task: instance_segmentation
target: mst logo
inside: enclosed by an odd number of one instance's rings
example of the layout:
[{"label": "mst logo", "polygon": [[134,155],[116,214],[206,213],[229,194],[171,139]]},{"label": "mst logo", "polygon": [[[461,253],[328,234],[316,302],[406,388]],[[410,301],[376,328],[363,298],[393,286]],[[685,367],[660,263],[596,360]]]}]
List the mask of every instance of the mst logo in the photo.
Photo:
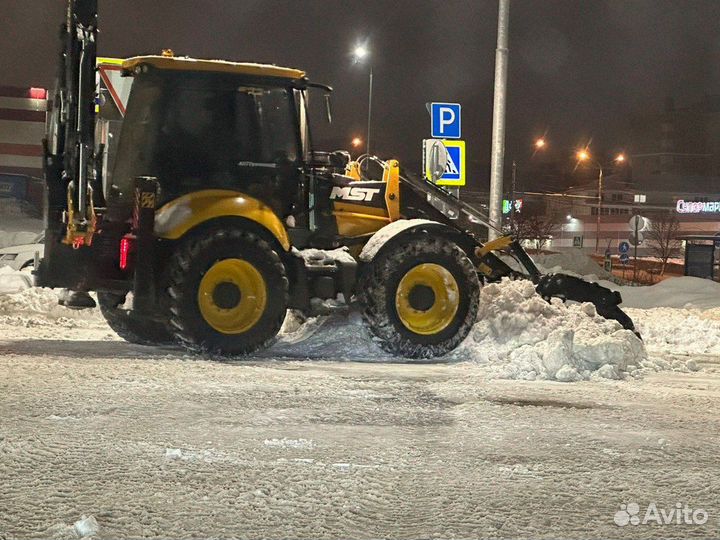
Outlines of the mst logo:
[{"label": "mst logo", "polygon": [[332,200],[337,199],[341,199],[349,201],[372,201],[374,195],[380,192],[380,189],[376,188],[350,187],[342,187],[334,186],[329,198]]}]

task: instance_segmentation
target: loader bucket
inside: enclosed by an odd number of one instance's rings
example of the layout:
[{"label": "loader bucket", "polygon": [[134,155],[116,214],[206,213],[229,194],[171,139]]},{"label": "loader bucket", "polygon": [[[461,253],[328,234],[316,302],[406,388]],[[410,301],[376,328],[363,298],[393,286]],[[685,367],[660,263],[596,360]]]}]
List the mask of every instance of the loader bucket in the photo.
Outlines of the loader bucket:
[{"label": "loader bucket", "polygon": [[559,273],[543,275],[538,281],[536,287],[537,293],[549,302],[551,298],[559,298],[564,301],[569,300],[579,302],[590,302],[594,305],[598,314],[606,318],[618,321],[624,328],[633,331],[640,339],[640,335],[636,330],[632,320],[619,306],[622,302],[622,298],[619,292],[611,290],[596,283],[587,282],[580,278],[564,274]]}]

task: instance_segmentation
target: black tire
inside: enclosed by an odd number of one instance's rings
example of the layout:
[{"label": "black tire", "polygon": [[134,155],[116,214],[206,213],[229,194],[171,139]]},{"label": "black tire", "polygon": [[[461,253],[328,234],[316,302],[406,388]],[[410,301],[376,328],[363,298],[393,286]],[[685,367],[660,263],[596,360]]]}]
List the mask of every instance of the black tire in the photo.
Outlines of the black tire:
[{"label": "black tire", "polygon": [[125,301],[125,295],[103,292],[98,292],[97,296],[101,313],[112,330],[122,338],[130,343],[153,346],[162,345],[169,345],[175,343],[174,335],[170,330],[167,320],[163,321],[159,315],[158,320],[136,317],[133,312],[121,308]]},{"label": "black tire", "polygon": [[[446,354],[458,346],[468,334],[476,320],[479,304],[480,283],[472,263],[463,250],[448,238],[420,233],[410,233],[406,239],[396,239],[391,248],[383,249],[362,271],[358,288],[358,298],[363,309],[363,316],[373,334],[378,337],[382,348],[396,355],[411,358],[429,358]],[[411,270],[427,263],[439,266],[451,274],[455,281],[459,295],[456,311],[447,325],[429,334],[414,332],[401,320],[396,305],[396,295],[402,279]],[[431,302],[437,301],[433,295]]]},{"label": "black tire", "polygon": [[[288,301],[288,281],[285,268],[277,251],[265,240],[253,232],[236,229],[215,229],[187,239],[172,256],[169,265],[170,287],[170,323],[174,329],[176,337],[183,346],[193,351],[226,356],[244,355],[269,346],[274,340],[282,325],[286,313]],[[261,277],[265,300],[254,312],[260,317],[245,330],[230,333],[224,332],[213,326],[203,315],[199,297],[200,286],[209,270],[224,261],[239,261],[250,265]],[[243,298],[243,290],[235,284],[236,292],[231,291],[235,304],[226,309],[239,309]],[[214,286],[212,297],[215,303],[215,293],[223,283]],[[223,306],[213,304],[213,309],[220,310]]]}]

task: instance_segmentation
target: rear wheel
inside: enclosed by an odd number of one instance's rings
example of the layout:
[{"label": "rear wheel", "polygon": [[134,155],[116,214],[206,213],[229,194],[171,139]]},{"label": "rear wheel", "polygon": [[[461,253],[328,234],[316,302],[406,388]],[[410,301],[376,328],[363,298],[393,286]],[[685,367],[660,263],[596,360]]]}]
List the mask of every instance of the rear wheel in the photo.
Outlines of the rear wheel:
[{"label": "rear wheel", "polygon": [[125,295],[98,291],[97,296],[100,310],[106,321],[113,331],[127,342],[144,345],[168,345],[175,342],[174,336],[170,330],[166,321],[157,320],[137,317],[131,310],[123,309],[125,301]]},{"label": "rear wheel", "polygon": [[384,349],[398,355],[415,358],[425,358],[443,355],[455,348],[468,334],[477,316],[480,286],[475,269],[466,254],[451,240],[441,237],[423,236],[412,237],[397,248],[383,251],[364,269],[358,289],[364,317],[372,332],[379,338]]},{"label": "rear wheel", "polygon": [[170,321],[180,342],[189,349],[228,356],[247,354],[270,345],[280,329],[286,313],[288,298],[288,281],[284,266],[277,252],[261,237],[249,231],[218,229],[197,237],[190,238],[179,248],[170,261]]}]

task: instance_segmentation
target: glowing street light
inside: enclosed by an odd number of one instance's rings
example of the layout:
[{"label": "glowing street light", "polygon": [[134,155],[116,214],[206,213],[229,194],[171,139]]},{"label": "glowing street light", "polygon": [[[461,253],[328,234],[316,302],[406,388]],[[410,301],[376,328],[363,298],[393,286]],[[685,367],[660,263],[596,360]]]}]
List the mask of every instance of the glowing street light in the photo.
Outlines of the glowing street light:
[{"label": "glowing street light", "polygon": [[351,142],[351,143],[354,148],[358,148],[362,143],[362,139],[359,137],[354,137]]},{"label": "glowing street light", "polygon": [[593,162],[599,171],[598,178],[597,204],[596,235],[596,244],[595,251],[597,254],[599,247],[599,242],[601,221],[602,207],[603,172],[602,164],[591,158],[590,153],[585,149],[581,149],[575,154],[579,162],[589,161]]},{"label": "glowing street light", "polygon": [[[517,164],[516,160],[512,160],[511,193],[510,218],[510,226],[512,227],[514,222],[516,191],[517,169]],[[534,150],[532,156],[534,157],[537,151],[544,150],[547,144],[544,137],[538,137],[533,143]]]},{"label": "glowing street light", "polygon": [[369,51],[365,45],[359,45],[355,48],[353,53],[357,61],[364,59],[369,53]]},{"label": "glowing street light", "polygon": [[[371,123],[372,101],[373,79],[373,74],[372,65],[370,62],[369,71],[369,83],[368,106],[367,133],[366,140],[366,154],[370,156],[370,139]],[[356,46],[353,52],[355,63],[360,63],[370,56],[370,51],[366,44],[363,43]]]},{"label": "glowing street light", "polygon": [[626,159],[624,154],[621,153],[617,155],[614,161],[618,163],[621,163],[625,161]]}]

